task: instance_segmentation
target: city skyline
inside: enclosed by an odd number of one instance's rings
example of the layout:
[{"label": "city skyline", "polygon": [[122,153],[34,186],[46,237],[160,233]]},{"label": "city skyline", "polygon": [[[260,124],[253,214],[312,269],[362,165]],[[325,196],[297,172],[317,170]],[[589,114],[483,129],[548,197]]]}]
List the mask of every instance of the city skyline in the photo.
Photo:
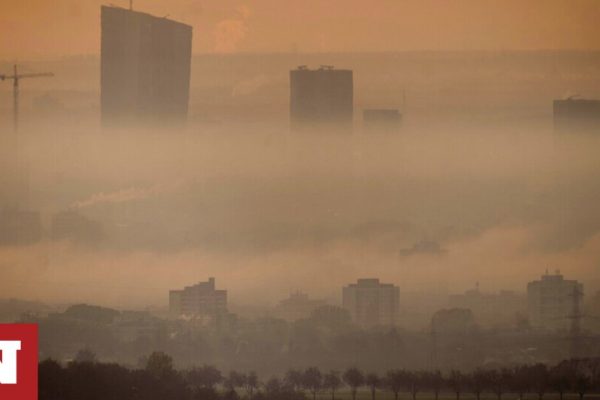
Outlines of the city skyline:
[{"label": "city skyline", "polygon": [[[360,400],[464,398],[591,398],[600,394],[600,11],[600,0],[307,0],[300,2],[277,0],[113,0],[23,0],[4,3],[0,17],[0,336],[20,359],[16,373],[20,380],[25,352],[33,356],[25,368],[38,375],[40,400],[103,398],[119,400]],[[26,325],[32,335],[24,341],[14,335]]]}]

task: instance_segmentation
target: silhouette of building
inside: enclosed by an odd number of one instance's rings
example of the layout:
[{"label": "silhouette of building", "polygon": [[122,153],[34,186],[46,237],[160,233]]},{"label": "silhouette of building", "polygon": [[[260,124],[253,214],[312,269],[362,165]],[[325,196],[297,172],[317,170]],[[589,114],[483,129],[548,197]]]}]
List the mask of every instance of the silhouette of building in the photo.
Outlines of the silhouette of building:
[{"label": "silhouette of building", "polygon": [[290,123],[292,131],[303,131],[307,130],[343,132],[351,132],[353,121],[353,72],[349,70],[337,70],[330,66],[323,66],[316,70],[311,70],[302,65],[295,70],[290,71]]},{"label": "silhouette of building", "polygon": [[556,132],[561,133],[600,133],[600,100],[595,100],[572,98],[562,100],[555,100],[553,103],[554,127]]},{"label": "silhouette of building", "polygon": [[275,309],[275,316],[288,321],[294,321],[305,318],[308,318],[315,309],[326,305],[326,302],[322,300],[310,299],[307,294],[300,292],[296,292],[291,294],[288,298],[280,301]]},{"label": "silhouette of building", "polygon": [[66,210],[54,214],[52,218],[50,231],[52,239],[57,240],[67,239],[82,242],[97,242],[103,239],[105,235],[101,224],[88,218],[73,210]]},{"label": "silhouette of building", "polygon": [[227,290],[215,290],[215,278],[211,278],[206,282],[201,282],[195,285],[186,287],[182,290],[171,290],[169,293],[169,307],[171,315],[177,317],[184,316],[189,317],[214,319],[222,315],[227,314]]},{"label": "silhouette of building", "polygon": [[158,337],[161,328],[164,324],[162,320],[145,311],[122,311],[112,322],[110,326],[112,334],[118,339],[123,342],[130,343],[141,339],[154,340]]},{"label": "silhouette of building", "polygon": [[467,334],[473,331],[476,327],[474,315],[470,309],[460,308],[453,308],[449,309],[443,309],[436,312],[432,317],[431,326],[432,332],[437,335],[446,335]]},{"label": "silhouette of building", "polygon": [[535,329],[569,331],[572,326],[572,318],[577,317],[574,313],[578,313],[582,301],[583,285],[575,280],[565,280],[558,270],[553,274],[545,273],[540,280],[529,282],[527,286],[528,306],[529,322],[531,327]]},{"label": "silhouette of building", "polygon": [[103,126],[125,126],[133,124],[156,125],[177,125],[186,121],[188,108],[191,59],[192,27],[166,18],[160,18],[144,13],[116,7],[101,6],[101,109]]},{"label": "silhouette of building", "polygon": [[379,325],[396,325],[399,309],[399,288],[392,284],[386,284],[380,283],[379,279],[358,279],[357,283],[351,284],[343,288],[342,296],[343,298],[343,307],[348,310],[354,322],[364,327],[369,327]]},{"label": "silhouette of building", "polygon": [[31,244],[39,241],[42,236],[42,226],[40,213],[35,211],[27,211],[18,209],[6,208],[0,212],[0,244],[10,244],[14,245]]},{"label": "silhouette of building", "polygon": [[496,293],[485,293],[480,291],[478,284],[476,288],[465,291],[463,294],[451,295],[448,297],[449,306],[454,308],[471,310],[478,324],[489,327],[514,326],[519,315],[525,315],[527,312],[527,300],[524,294],[506,290],[502,290]]},{"label": "silhouette of building", "polygon": [[596,333],[600,332],[600,291],[597,291],[588,301],[585,306],[585,315],[589,317],[584,320],[586,329]]},{"label": "silhouette of building", "polygon": [[398,109],[365,109],[363,112],[363,131],[367,133],[397,133],[401,127],[402,117]]}]

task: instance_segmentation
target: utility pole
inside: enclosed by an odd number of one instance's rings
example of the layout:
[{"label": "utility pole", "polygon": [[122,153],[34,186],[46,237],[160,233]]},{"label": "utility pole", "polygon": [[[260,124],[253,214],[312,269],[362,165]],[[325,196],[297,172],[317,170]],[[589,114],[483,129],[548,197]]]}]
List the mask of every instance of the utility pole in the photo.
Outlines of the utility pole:
[{"label": "utility pole", "polygon": [[19,74],[17,65],[15,63],[13,71],[13,75],[0,75],[0,79],[1,81],[13,79],[13,124],[14,132],[17,133],[18,132],[19,118],[19,81],[24,78],[49,77],[55,76],[53,73],[33,73]]}]

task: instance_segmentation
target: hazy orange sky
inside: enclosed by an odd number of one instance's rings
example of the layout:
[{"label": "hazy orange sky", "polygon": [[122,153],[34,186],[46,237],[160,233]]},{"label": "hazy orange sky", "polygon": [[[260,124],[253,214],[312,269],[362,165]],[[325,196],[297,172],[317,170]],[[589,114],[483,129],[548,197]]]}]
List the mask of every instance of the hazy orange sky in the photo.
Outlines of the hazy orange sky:
[{"label": "hazy orange sky", "polygon": [[[194,52],[225,52],[248,51],[253,52],[312,51],[470,50],[575,49],[581,50],[600,49],[600,0],[306,0],[298,1],[276,0],[134,0],[134,8],[185,22],[194,26]],[[0,60],[25,59],[99,53],[100,5],[109,3],[95,0],[3,0],[0,15]],[[113,0],[112,4],[128,6],[128,0]]]}]

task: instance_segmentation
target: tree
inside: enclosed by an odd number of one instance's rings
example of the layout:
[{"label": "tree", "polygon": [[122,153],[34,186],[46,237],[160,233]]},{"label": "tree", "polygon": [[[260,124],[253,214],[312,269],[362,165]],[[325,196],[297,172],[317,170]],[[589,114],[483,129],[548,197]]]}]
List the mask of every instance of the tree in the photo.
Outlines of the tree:
[{"label": "tree", "polygon": [[342,386],[342,381],[339,372],[332,370],[325,374],[323,378],[323,387],[331,392],[331,400],[335,400],[335,394],[338,389]]},{"label": "tree", "polygon": [[525,366],[517,366],[512,370],[510,379],[507,386],[513,392],[518,394],[519,400],[521,400],[524,398],[524,394],[529,390],[530,384],[529,367]]},{"label": "tree", "polygon": [[473,392],[476,396],[477,400],[480,400],[481,394],[485,389],[485,388],[489,386],[489,372],[479,368],[472,372],[468,379],[469,386]]},{"label": "tree", "polygon": [[452,370],[450,373],[448,381],[450,386],[452,390],[455,394],[456,395],[456,399],[459,400],[462,392],[464,380],[464,378],[461,372],[457,370]]},{"label": "tree", "polygon": [[259,384],[258,376],[257,376],[256,372],[252,371],[245,376],[244,377],[243,382],[249,397],[252,397],[255,390],[258,388]]},{"label": "tree", "polygon": [[512,374],[510,370],[504,368],[499,371],[496,370],[490,371],[490,385],[493,391],[496,395],[499,400],[501,400],[503,394],[512,378]]},{"label": "tree", "polygon": [[76,362],[83,363],[81,362],[93,363],[97,362],[96,354],[89,348],[87,347],[78,351],[76,355],[75,356],[74,361]]},{"label": "tree", "polygon": [[582,400],[591,387],[591,380],[589,376],[582,371],[577,371],[574,375],[572,383],[573,388],[579,395],[580,400]]},{"label": "tree", "polygon": [[408,391],[410,392],[413,400],[415,400],[420,387],[420,385],[422,381],[422,374],[419,372],[407,372],[405,375],[405,379],[407,386]]},{"label": "tree", "polygon": [[317,393],[322,389],[323,378],[321,373],[317,367],[310,367],[305,370],[302,377],[302,383],[305,388],[309,390],[313,397],[313,400],[315,400]]},{"label": "tree", "polygon": [[212,389],[223,380],[221,372],[216,368],[214,366],[204,365],[205,366],[193,368],[186,373],[186,378],[189,383],[197,387]]},{"label": "tree", "polygon": [[303,372],[299,370],[293,369],[289,369],[286,373],[284,379],[284,384],[294,390],[297,390],[302,387],[303,383]]},{"label": "tree", "polygon": [[440,371],[436,369],[436,371],[428,373],[426,378],[429,386],[433,391],[434,392],[435,400],[438,400],[439,396],[439,392],[440,393],[444,384],[444,379]]},{"label": "tree", "polygon": [[528,375],[529,379],[534,389],[538,396],[538,400],[542,400],[545,393],[546,393],[549,383],[549,373],[547,367],[543,364],[537,364],[529,368]]},{"label": "tree", "polygon": [[235,393],[237,388],[242,387],[245,383],[245,379],[244,375],[236,371],[230,371],[228,376],[224,381],[224,385],[228,392]]},{"label": "tree", "polygon": [[279,393],[282,389],[284,385],[282,383],[278,378],[274,377],[272,377],[264,385],[266,393],[272,397],[273,394]]},{"label": "tree", "polygon": [[346,370],[343,375],[343,381],[350,387],[353,400],[356,400],[356,396],[358,388],[364,385],[364,377],[363,373],[358,369],[353,367]]},{"label": "tree", "polygon": [[146,364],[146,370],[153,376],[160,379],[166,377],[175,373],[173,366],[173,362],[172,357],[167,354],[163,352],[153,352],[149,357]]},{"label": "tree", "polygon": [[551,369],[550,374],[550,385],[555,391],[559,393],[560,400],[563,400],[564,393],[568,390],[570,384],[568,367],[565,363],[561,363]]},{"label": "tree", "polygon": [[366,375],[365,380],[366,385],[368,386],[371,392],[371,396],[372,400],[375,400],[375,396],[377,388],[379,388],[381,384],[381,380],[377,374],[373,373],[370,373]]},{"label": "tree", "polygon": [[65,392],[66,380],[65,376],[66,374],[64,370],[59,363],[50,359],[41,362],[38,367],[39,397],[40,400],[52,400],[66,398]]},{"label": "tree", "polygon": [[399,394],[402,389],[403,384],[403,375],[402,371],[398,370],[389,370],[386,375],[385,383],[388,388],[394,395],[394,400],[398,400]]},{"label": "tree", "polygon": [[588,360],[588,361],[590,372],[592,390],[596,391],[596,392],[600,391],[600,358],[595,358]]},{"label": "tree", "polygon": [[264,397],[258,397],[259,399],[263,398],[265,400],[305,400],[306,398],[304,393],[296,391],[287,383],[283,382],[279,379],[274,377],[268,380],[264,385],[265,389]]}]

